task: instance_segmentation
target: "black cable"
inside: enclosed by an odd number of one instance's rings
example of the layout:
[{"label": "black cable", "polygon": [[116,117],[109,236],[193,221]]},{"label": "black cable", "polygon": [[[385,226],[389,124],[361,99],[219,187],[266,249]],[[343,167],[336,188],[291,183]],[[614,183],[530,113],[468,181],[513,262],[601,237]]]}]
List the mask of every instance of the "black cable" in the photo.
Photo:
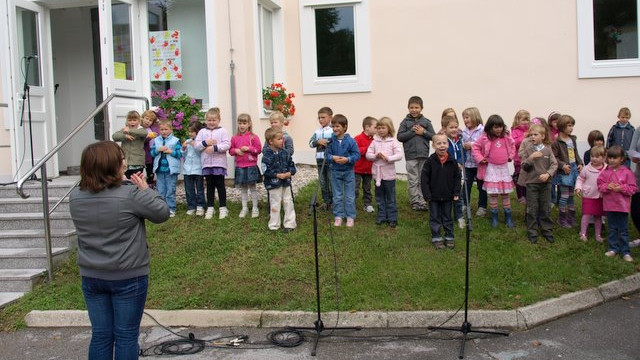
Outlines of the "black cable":
[{"label": "black cable", "polygon": [[273,344],[280,347],[285,347],[287,348],[296,347],[302,344],[305,340],[304,332],[293,328],[286,328],[279,330],[273,331],[267,334],[267,339]]}]

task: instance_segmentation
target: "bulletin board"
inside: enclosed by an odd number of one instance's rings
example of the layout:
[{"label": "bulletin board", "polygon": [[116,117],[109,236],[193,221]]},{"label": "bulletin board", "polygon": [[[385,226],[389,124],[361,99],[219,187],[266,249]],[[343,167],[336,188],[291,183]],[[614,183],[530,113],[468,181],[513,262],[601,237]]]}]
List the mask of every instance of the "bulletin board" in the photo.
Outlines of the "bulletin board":
[{"label": "bulletin board", "polygon": [[152,81],[181,81],[183,72],[181,58],[181,38],[179,30],[168,30],[166,31],[157,31],[149,32],[150,62],[150,72]]}]

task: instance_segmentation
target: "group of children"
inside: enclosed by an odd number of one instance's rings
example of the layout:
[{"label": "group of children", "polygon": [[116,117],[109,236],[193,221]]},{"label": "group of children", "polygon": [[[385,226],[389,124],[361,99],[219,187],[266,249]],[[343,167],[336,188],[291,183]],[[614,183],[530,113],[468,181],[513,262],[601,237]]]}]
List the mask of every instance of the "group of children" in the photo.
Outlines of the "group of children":
[{"label": "group of children", "polygon": [[[627,157],[634,133],[628,108],[622,108],[604,146],[604,135],[596,129],[589,134],[588,141],[591,148],[584,154],[584,163],[577,151],[573,117],[552,112],[547,119],[539,117],[531,118],[528,110],[517,111],[510,131],[500,115],[490,115],[485,126],[477,107],[466,108],[462,113],[464,125],[462,131],[455,111],[450,108],[443,110],[440,131],[436,133],[431,122],[422,115],[423,100],[413,95],[408,102],[408,113],[399,126],[396,138],[392,119],[367,117],[362,122],[363,131],[353,138],[347,133],[348,119],[325,106],[318,111],[319,129],[315,130],[309,142],[310,147],[315,148],[318,176],[323,202],[319,207],[333,212],[335,226],[353,227],[356,219],[356,201],[362,189],[364,211],[374,213],[370,183],[375,182],[376,223],[396,227],[398,222],[395,186],[395,163],[405,157],[409,197],[412,210],[430,212],[431,240],[436,248],[454,247],[453,219],[462,229],[465,225],[464,211],[471,205],[471,189],[475,181],[478,189],[477,217],[490,213],[492,226],[497,228],[501,203],[506,227],[516,227],[512,216],[510,193],[515,190],[519,202],[526,205],[527,238],[534,244],[541,234],[548,242],[554,242],[550,209],[557,204],[559,212],[558,225],[569,228],[576,224],[574,193],[583,198],[579,238],[586,242],[588,225],[594,224],[596,240],[601,242],[603,216],[607,215],[609,249],[606,256],[622,255],[626,261],[632,261],[629,249],[627,222],[631,197],[636,191],[636,177],[628,168],[631,159],[637,162],[640,156]],[[252,123],[249,114],[239,114],[237,132],[232,138],[220,124],[220,110],[212,107],[206,113],[204,126],[197,121],[189,127],[190,138],[182,142],[173,136],[171,121],[159,121],[151,110],[142,114],[142,123],[136,111],[129,112],[126,127],[112,135],[115,141],[120,141],[127,157],[127,177],[146,168],[148,177],[168,203],[173,217],[176,211],[175,190],[182,159],[188,215],[198,215],[210,219],[215,213],[215,190],[219,199],[219,219],[227,218],[225,179],[227,172],[227,152],[235,158],[235,185],[241,189],[242,208],[238,217],[246,217],[249,213],[248,200],[251,193],[251,217],[259,217],[257,183],[262,180],[269,195],[270,209],[269,229],[289,232],[297,227],[290,178],[297,172],[293,160],[293,139],[283,130],[284,116],[278,111],[271,114],[263,148],[259,137],[252,132]],[[262,153],[262,169],[256,163]],[[284,207],[284,220],[280,218],[280,209]],[[509,163],[513,163],[514,173],[510,172]],[[430,141],[434,151],[429,155]]]}]

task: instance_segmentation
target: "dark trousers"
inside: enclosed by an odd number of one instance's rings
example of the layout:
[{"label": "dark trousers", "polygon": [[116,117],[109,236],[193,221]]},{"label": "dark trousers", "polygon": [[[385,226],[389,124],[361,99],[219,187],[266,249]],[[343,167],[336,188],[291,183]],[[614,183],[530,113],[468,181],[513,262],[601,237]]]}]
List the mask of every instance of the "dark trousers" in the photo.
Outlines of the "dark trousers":
[{"label": "dark trousers", "polygon": [[215,195],[214,190],[217,189],[219,198],[219,207],[226,207],[226,190],[224,180],[224,175],[205,175],[206,182],[206,186],[207,208],[213,208],[215,204]]},{"label": "dark trousers", "polygon": [[153,163],[148,163],[150,164],[146,164],[145,167],[147,178],[147,182],[149,185],[153,185],[155,183],[155,179],[153,169]]},{"label": "dark trousers", "polygon": [[378,221],[387,222],[397,222],[396,188],[396,180],[381,180],[380,186],[375,186],[375,197],[378,208],[377,219]]},{"label": "dark trousers", "polygon": [[205,207],[204,180],[202,175],[184,175],[184,183],[187,206],[188,210],[194,210],[198,207]]},{"label": "dark trousers", "polygon": [[372,196],[371,187],[372,178],[372,174],[361,174],[355,173],[355,196],[356,202],[358,198],[360,186],[362,186],[363,196],[363,203],[365,207],[371,205]]},{"label": "dark trousers", "polygon": [[471,203],[471,195],[470,197],[472,187],[475,180],[477,185],[479,196],[478,207],[486,209],[487,207],[487,194],[485,190],[483,190],[483,180],[477,179],[477,168],[469,168],[465,167],[465,174],[466,176],[465,181],[467,194],[468,203],[470,207]]},{"label": "dark trousers", "polygon": [[323,199],[325,204],[332,204],[331,178],[330,163],[326,161],[323,168],[323,160],[317,160],[318,180],[321,188],[322,194]]},{"label": "dark trousers", "polygon": [[444,236],[445,240],[450,240],[454,239],[453,225],[452,216],[451,218],[453,202],[452,200],[444,201],[436,201],[432,199],[429,201],[430,219],[430,225],[432,236],[432,242],[443,241],[441,234],[441,230],[444,229]]},{"label": "dark trousers", "polygon": [[551,193],[551,183],[547,182],[548,183],[534,183],[526,184],[527,203],[526,204],[526,219],[528,235],[530,237],[538,237],[538,226],[539,226],[543,236],[552,236],[553,223],[550,217]]},{"label": "dark trousers", "polygon": [[608,238],[609,250],[610,250],[622,255],[630,254],[628,226],[628,213],[624,212],[616,212],[610,211],[607,212],[608,232]]}]

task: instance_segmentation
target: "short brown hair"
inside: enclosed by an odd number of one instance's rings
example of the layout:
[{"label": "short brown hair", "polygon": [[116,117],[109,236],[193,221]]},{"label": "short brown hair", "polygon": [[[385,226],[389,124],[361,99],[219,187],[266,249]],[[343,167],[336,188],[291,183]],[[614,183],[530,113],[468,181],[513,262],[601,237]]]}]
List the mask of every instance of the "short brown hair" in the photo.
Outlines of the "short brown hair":
[{"label": "short brown hair", "polygon": [[627,107],[623,107],[619,109],[618,117],[627,115],[625,116],[631,117],[631,113],[629,108]]},{"label": "short brown hair", "polygon": [[559,131],[564,131],[567,126],[570,125],[575,125],[575,120],[572,116],[568,115],[561,115],[558,119],[557,123],[557,127]]},{"label": "short brown hair", "polygon": [[625,153],[622,147],[618,146],[619,145],[615,145],[610,147],[607,149],[607,158],[625,158]]},{"label": "short brown hair", "polygon": [[532,131],[536,131],[539,133],[543,134],[542,141],[543,144],[548,145],[551,143],[550,134],[549,129],[545,126],[541,124],[534,124],[532,125],[531,125],[527,133],[528,134],[532,132]]},{"label": "short brown hair", "polygon": [[132,118],[136,118],[136,119],[140,120],[140,113],[139,115],[138,111],[132,110],[128,112],[126,118],[128,120]]},{"label": "short brown hair", "polygon": [[605,141],[604,136],[602,132],[598,130],[593,130],[589,132],[587,140],[590,147],[594,146],[595,141],[599,140],[603,142],[604,143]]},{"label": "short brown hair", "polygon": [[157,120],[157,115],[154,111],[150,110],[146,110],[146,111],[142,113],[142,117],[149,117],[155,123]]},{"label": "short brown hair", "polygon": [[97,193],[105,189],[121,186],[122,181],[123,169],[125,157],[125,153],[117,143],[110,141],[101,141],[89,145],[84,149],[81,156],[80,173],[81,179],[79,185],[80,189],[88,191],[92,193]]},{"label": "short brown hair", "polygon": [[423,100],[418,96],[411,96],[408,101],[408,107],[412,104],[416,104],[420,106],[422,108],[424,108],[423,104]]},{"label": "short brown hair", "polygon": [[331,124],[337,124],[341,125],[346,128],[348,128],[348,120],[344,115],[340,114],[336,114],[332,119]]},{"label": "short brown hair", "polygon": [[377,122],[378,121],[376,118],[369,116],[368,116],[364,118],[362,123],[363,131],[366,126],[369,126],[373,124],[373,122]]},{"label": "short brown hair", "polygon": [[324,107],[323,107],[318,110],[318,114],[322,114],[320,113],[326,114],[330,116],[333,116],[333,112],[331,108],[326,106]]},{"label": "short brown hair", "polygon": [[269,127],[271,128],[267,128],[265,132],[265,141],[267,142],[267,146],[268,145],[270,141],[277,137],[278,133],[279,134],[283,136],[284,134],[282,130],[276,129]]},{"label": "short brown hair", "polygon": [[452,116],[446,115],[442,118],[441,123],[442,128],[446,128],[450,123],[455,122],[458,126],[459,124],[459,122],[457,118],[456,118]]},{"label": "short brown hair", "polygon": [[168,127],[173,130],[173,125],[171,120],[165,119],[160,121],[159,122],[159,127],[165,126]]}]

